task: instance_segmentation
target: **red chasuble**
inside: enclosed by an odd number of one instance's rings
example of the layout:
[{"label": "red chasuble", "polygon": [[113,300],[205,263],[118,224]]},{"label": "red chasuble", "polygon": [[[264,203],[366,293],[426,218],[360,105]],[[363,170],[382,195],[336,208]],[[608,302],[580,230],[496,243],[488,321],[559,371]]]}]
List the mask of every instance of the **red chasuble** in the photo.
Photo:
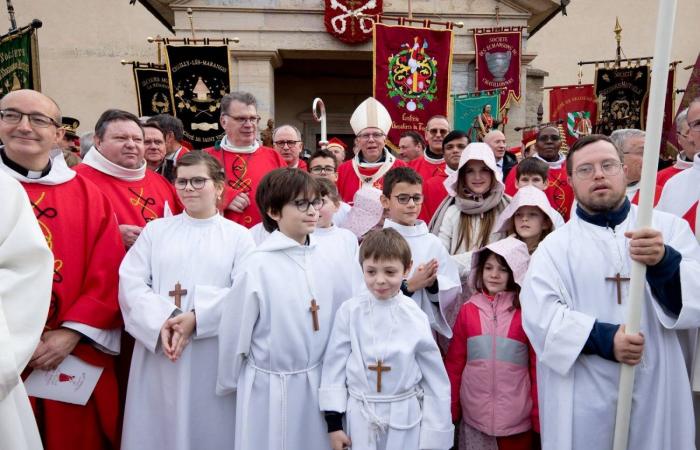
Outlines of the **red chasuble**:
[{"label": "red chasuble", "polygon": [[[562,163],[561,168],[555,169],[550,167],[548,173],[548,186],[545,192],[549,201],[551,206],[561,214],[565,221],[569,220],[571,209],[574,199],[573,187],[569,186],[565,163]],[[505,180],[505,194],[512,196],[519,190],[516,186],[516,167],[512,168]]]},{"label": "red chasuble", "polygon": [[[337,186],[343,201],[352,205],[354,195],[360,188],[361,182],[353,168],[353,160],[351,159],[341,164],[338,169],[338,177]],[[370,177],[376,173],[382,166],[369,168],[359,167],[359,171],[362,176]],[[372,186],[381,190],[383,187],[383,177],[380,177]],[[396,159],[391,168],[401,167],[405,167],[408,165],[400,160]]]},{"label": "red chasuble", "polygon": [[180,213],[183,209],[182,205],[178,198],[174,188],[163,176],[146,169],[144,178],[137,181],[127,181],[104,173],[86,164],[75,165],[74,170],[97,185],[110,201],[116,213],[118,224],[136,225],[142,227],[148,222],[164,216],[164,209],[166,201],[173,215]]},{"label": "red chasuble", "polygon": [[287,164],[275,150],[267,147],[261,146],[251,153],[235,153],[212,147],[203,150],[218,159],[226,170],[226,184],[223,196],[223,205],[228,206],[238,194],[244,192],[248,194],[251,204],[240,214],[227,209],[223,211],[225,217],[248,228],[252,227],[262,220],[255,199],[255,192],[262,178],[271,171],[280,168],[286,168]]},{"label": "red chasuble", "polygon": [[[46,328],[55,329],[65,322],[75,322],[106,330],[119,328],[122,324],[118,300],[118,269],[125,252],[112,207],[109,201],[94,184],[79,175],[69,181],[56,185],[46,185],[35,183],[23,183],[34,209],[35,214],[55,259],[53,288]],[[33,398],[32,402],[46,450],[88,450],[104,448],[103,442],[108,442],[117,449],[119,439],[118,420],[119,412],[115,365],[115,357],[98,350],[84,339],[75,348],[72,354],[90,364],[105,368],[94,391],[86,406]]]},{"label": "red chasuble", "polygon": [[448,194],[444,186],[444,182],[447,178],[447,174],[433,177],[426,181],[424,181],[423,187],[424,201],[418,218],[428,223],[429,223],[435,213],[442,202],[447,196]]},{"label": "red chasuble", "polygon": [[442,162],[436,163],[428,161],[424,155],[409,162],[408,166],[415,170],[423,179],[424,184],[431,178],[438,176],[446,177],[445,170],[445,164],[444,159]]}]

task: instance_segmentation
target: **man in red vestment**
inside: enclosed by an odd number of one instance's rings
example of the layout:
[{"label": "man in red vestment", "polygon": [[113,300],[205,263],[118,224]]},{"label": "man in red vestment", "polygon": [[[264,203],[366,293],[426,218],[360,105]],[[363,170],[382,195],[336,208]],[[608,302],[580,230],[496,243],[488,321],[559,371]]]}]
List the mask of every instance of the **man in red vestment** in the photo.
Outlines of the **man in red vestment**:
[{"label": "man in red vestment", "polygon": [[443,153],[446,166],[443,174],[434,177],[424,182],[423,186],[424,200],[419,218],[427,223],[429,223],[440,205],[447,196],[447,192],[444,186],[444,182],[448,175],[452,173],[458,169],[461,154],[469,143],[468,134],[460,130],[454,130],[447,134],[443,140]]},{"label": "man in red vestment", "polygon": [[156,172],[163,176],[172,183],[176,175],[175,169],[180,158],[190,151],[189,149],[184,147],[181,142],[184,140],[184,126],[180,119],[168,114],[159,114],[148,119],[147,123],[154,123],[160,127],[164,134],[166,155],[162,163],[158,168]]},{"label": "man in red vestment", "polygon": [[673,165],[658,172],[656,182],[657,186],[663,187],[670,178],[686,169],[692,167],[693,163],[693,159],[696,153],[700,152],[700,145],[696,146],[690,134],[687,116],[688,116],[688,107],[677,115],[676,122],[676,130],[677,138],[680,148],[676,161]]},{"label": "man in red vestment", "polygon": [[356,135],[360,149],[352,159],[341,164],[338,170],[338,177],[337,186],[343,201],[352,204],[355,193],[362,187],[374,187],[381,190],[383,186],[383,178],[387,171],[394,167],[406,167],[405,163],[397,159],[385,146],[387,134],[391,128],[392,120],[386,108],[373,97],[369,97],[358,106],[351,116],[350,123],[352,128]]},{"label": "man in red vestment", "polygon": [[52,370],[61,364],[68,355],[104,369],[86,405],[81,405],[31,397],[44,446],[48,450],[76,450],[117,449],[119,440],[118,419],[119,412],[114,355],[119,353],[121,318],[117,298],[118,270],[124,251],[114,213],[109,201],[94,184],[68,168],[59,149],[53,150],[62,136],[60,110],[50,98],[30,89],[8,93],[0,102],[0,136],[5,146],[0,152],[0,169],[21,182],[27,193],[42,231],[54,256],[54,277],[47,323],[39,344],[28,366],[35,370]]},{"label": "man in red vestment", "polygon": [[144,133],[138,118],[129,112],[115,109],[104,111],[96,123],[93,148],[86,154],[82,164],[75,167],[76,171],[96,184],[109,199],[117,215],[117,219],[125,248],[130,248],[138,237],[146,223],[154,219],[181,212],[182,206],[172,185],[163,177],[148,169],[144,157]]},{"label": "man in red vestment", "polygon": [[300,159],[302,148],[302,143],[301,132],[295,127],[287,123],[276,128],[273,132],[272,136],[274,149],[278,152],[289,168],[298,168],[307,172],[307,166],[306,162]]},{"label": "man in red vestment", "polygon": [[410,162],[423,157],[426,146],[421,135],[415,131],[406,131],[401,134],[398,146],[398,158],[406,163],[410,165]]},{"label": "man in red vestment", "polygon": [[445,163],[443,155],[443,141],[445,137],[450,131],[450,124],[445,116],[437,115],[430,118],[426,124],[425,133],[425,139],[428,144],[422,157],[416,159],[410,162],[409,166],[419,173],[425,182],[435,176],[445,176]]},{"label": "man in red vestment", "polygon": [[[546,126],[539,130],[534,144],[536,153],[534,156],[542,160],[547,163],[549,167],[548,178],[548,186],[545,192],[552,207],[556,209],[562,216],[567,221],[569,218],[574,198],[573,190],[569,184],[565,164],[566,158],[560,152],[562,138],[557,128],[552,126]],[[516,185],[516,171],[514,167],[509,173],[505,181],[505,193],[512,196],[516,193],[518,189]]]},{"label": "man in red vestment", "polygon": [[257,139],[260,118],[257,114],[257,101],[252,94],[244,92],[232,92],[222,97],[220,122],[225,132],[225,136],[216,146],[203,149],[221,162],[226,174],[226,185],[224,190],[222,203],[225,217],[249,228],[260,222],[261,218],[255,200],[255,193],[262,178],[273,169],[288,167],[278,152],[271,148],[262,146]]}]

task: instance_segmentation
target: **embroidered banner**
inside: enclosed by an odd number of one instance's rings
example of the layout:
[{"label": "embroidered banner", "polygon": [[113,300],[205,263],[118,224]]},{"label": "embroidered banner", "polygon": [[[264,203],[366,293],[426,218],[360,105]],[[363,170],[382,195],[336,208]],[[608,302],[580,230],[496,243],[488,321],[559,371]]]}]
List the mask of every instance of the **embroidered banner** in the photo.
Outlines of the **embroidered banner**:
[{"label": "embroidered banner", "polygon": [[[454,117],[454,129],[459,130],[467,131],[471,142],[475,142],[479,140],[479,136],[488,131],[486,128],[493,128],[498,122],[497,112],[499,111],[500,91],[496,90],[456,95],[453,97],[454,101],[453,111]],[[479,120],[479,116],[485,113],[488,105],[492,114],[492,121],[490,127],[487,119],[483,119]],[[482,124],[484,129],[482,131]]]},{"label": "embroidered banner", "polygon": [[133,72],[136,89],[139,116],[152,116],[160,114],[173,114],[169,83],[168,72],[165,67],[152,64],[146,65],[141,65],[137,63],[133,67]]},{"label": "embroidered banner", "polygon": [[36,30],[30,25],[8,35],[0,37],[0,97],[12,91],[20,89],[29,89],[40,90],[40,79],[38,55],[38,46]]},{"label": "embroidered banner", "polygon": [[580,137],[586,135],[591,134],[594,128],[597,117],[597,101],[594,92],[594,87],[591,83],[586,85],[561,86],[552,88],[549,92],[549,107],[550,121],[555,122],[562,121],[568,147],[570,146]]},{"label": "embroidered banner", "polygon": [[372,18],[368,17],[358,17],[358,15],[372,16],[379,15],[383,12],[383,7],[382,0],[325,0],[324,22],[328,33],[343,42],[350,44],[357,44],[367,42],[372,38],[373,22]]},{"label": "embroidered banner", "polygon": [[648,93],[649,77],[649,66],[644,65],[638,67],[616,68],[600,68],[596,70],[595,85],[595,93],[597,97],[600,109],[596,128],[597,132],[607,135],[617,129],[630,128],[643,129],[645,121],[642,106]]},{"label": "embroidered banner", "polygon": [[507,107],[511,101],[519,102],[521,95],[521,65],[522,31],[521,27],[504,27],[498,28],[473,29],[474,36],[476,59],[476,90],[480,91],[501,89],[500,104],[501,109]]},{"label": "embroidered banner", "polygon": [[227,46],[178,46],[166,45],[166,59],[171,92],[171,101],[175,115],[183,121],[185,138],[197,149],[214,145],[224,133],[219,124],[221,98],[230,91],[230,79],[231,69]]},{"label": "embroidered banner", "polygon": [[[674,118],[674,108],[673,108],[675,93],[675,68],[671,68],[668,73],[667,88],[665,99],[664,112],[664,116],[662,124],[662,132],[660,144],[660,156],[665,159],[675,159],[675,148],[669,148],[669,139],[673,139],[673,142],[677,143],[675,129],[673,128]],[[646,129],[646,120],[648,108],[649,95],[644,100],[642,113],[643,121],[642,126]]]},{"label": "embroidered banner", "polygon": [[392,118],[392,126],[387,143],[393,148],[397,147],[402,132],[413,130],[422,133],[429,118],[435,115],[448,115],[453,34],[451,29],[439,30],[398,25],[392,26],[376,23],[374,27],[373,70],[373,96],[386,107]]}]

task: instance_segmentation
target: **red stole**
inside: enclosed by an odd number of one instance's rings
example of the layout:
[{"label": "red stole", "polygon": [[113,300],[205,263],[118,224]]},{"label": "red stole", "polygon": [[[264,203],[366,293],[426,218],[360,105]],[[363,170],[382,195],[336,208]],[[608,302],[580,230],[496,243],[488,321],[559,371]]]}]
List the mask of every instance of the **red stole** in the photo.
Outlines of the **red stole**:
[{"label": "red stole", "polygon": [[287,164],[275,150],[262,146],[251,153],[235,153],[212,147],[203,150],[218,159],[225,169],[226,181],[222,204],[225,209],[239,193],[247,192],[251,204],[240,214],[227,209],[223,210],[225,217],[246,227],[250,228],[262,221],[255,198],[255,194],[258,186],[263,177],[271,171],[280,168],[286,168]]}]

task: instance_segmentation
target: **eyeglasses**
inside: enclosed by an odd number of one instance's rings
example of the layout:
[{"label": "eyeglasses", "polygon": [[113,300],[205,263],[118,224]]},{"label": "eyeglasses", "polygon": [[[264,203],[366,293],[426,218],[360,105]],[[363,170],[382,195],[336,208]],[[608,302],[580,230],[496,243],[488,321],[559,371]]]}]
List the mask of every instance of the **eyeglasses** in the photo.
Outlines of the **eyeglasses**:
[{"label": "eyeglasses", "polygon": [[284,148],[285,146],[292,147],[301,142],[302,141],[296,140],[279,140],[281,141],[276,141],[275,140],[274,145],[280,147],[280,148]]},{"label": "eyeglasses", "polygon": [[557,142],[561,140],[561,137],[558,135],[542,135],[544,136],[539,136],[537,137],[537,141],[546,142],[550,141],[553,142]]},{"label": "eyeglasses", "polygon": [[294,200],[290,203],[294,205],[300,212],[307,212],[310,206],[313,206],[314,210],[317,211],[324,205],[325,201],[321,198],[317,198],[312,200],[304,199],[300,199]]},{"label": "eyeglasses", "polygon": [[700,120],[696,120],[691,123],[689,123],[689,129],[692,131],[696,132],[700,132]]},{"label": "eyeglasses", "polygon": [[59,123],[50,117],[39,113],[25,113],[10,109],[5,110],[0,110],[0,119],[9,124],[14,125],[20,123],[23,117],[27,115],[30,125],[39,128],[46,128],[52,125],[58,127],[62,126]]},{"label": "eyeglasses", "polygon": [[445,129],[432,128],[427,131],[432,135],[436,135],[438,134],[443,135],[447,135],[449,132],[449,130]]},{"label": "eyeglasses", "polygon": [[337,169],[333,166],[315,166],[309,169],[311,173],[316,174],[335,173]]},{"label": "eyeglasses", "polygon": [[[609,176],[614,176],[619,174],[623,165],[618,161],[609,160],[603,162],[600,166],[602,171],[604,175]],[[577,177],[583,180],[591,179],[594,175],[596,170],[594,164],[583,164],[573,171]]]},{"label": "eyeglasses", "polygon": [[229,117],[239,125],[243,125],[249,122],[249,123],[254,124],[258,124],[261,119],[261,117],[256,115],[257,116],[233,116],[226,113],[222,113],[223,116],[225,116]]},{"label": "eyeglasses", "polygon": [[394,196],[397,200],[399,204],[408,204],[412,199],[414,203],[414,204],[418,205],[423,203],[424,196],[421,194],[416,194],[412,196],[407,194],[400,194],[395,196]]},{"label": "eyeglasses", "polygon": [[378,140],[384,137],[384,133],[378,132],[374,132],[372,133],[367,133],[358,135],[358,138],[362,140],[368,140],[371,138],[375,139],[373,140]]},{"label": "eyeglasses", "polygon": [[182,190],[186,189],[187,185],[190,184],[194,190],[201,190],[206,184],[207,180],[211,180],[211,178],[199,177],[194,177],[189,179],[185,178],[175,178],[174,183],[175,189]]}]

